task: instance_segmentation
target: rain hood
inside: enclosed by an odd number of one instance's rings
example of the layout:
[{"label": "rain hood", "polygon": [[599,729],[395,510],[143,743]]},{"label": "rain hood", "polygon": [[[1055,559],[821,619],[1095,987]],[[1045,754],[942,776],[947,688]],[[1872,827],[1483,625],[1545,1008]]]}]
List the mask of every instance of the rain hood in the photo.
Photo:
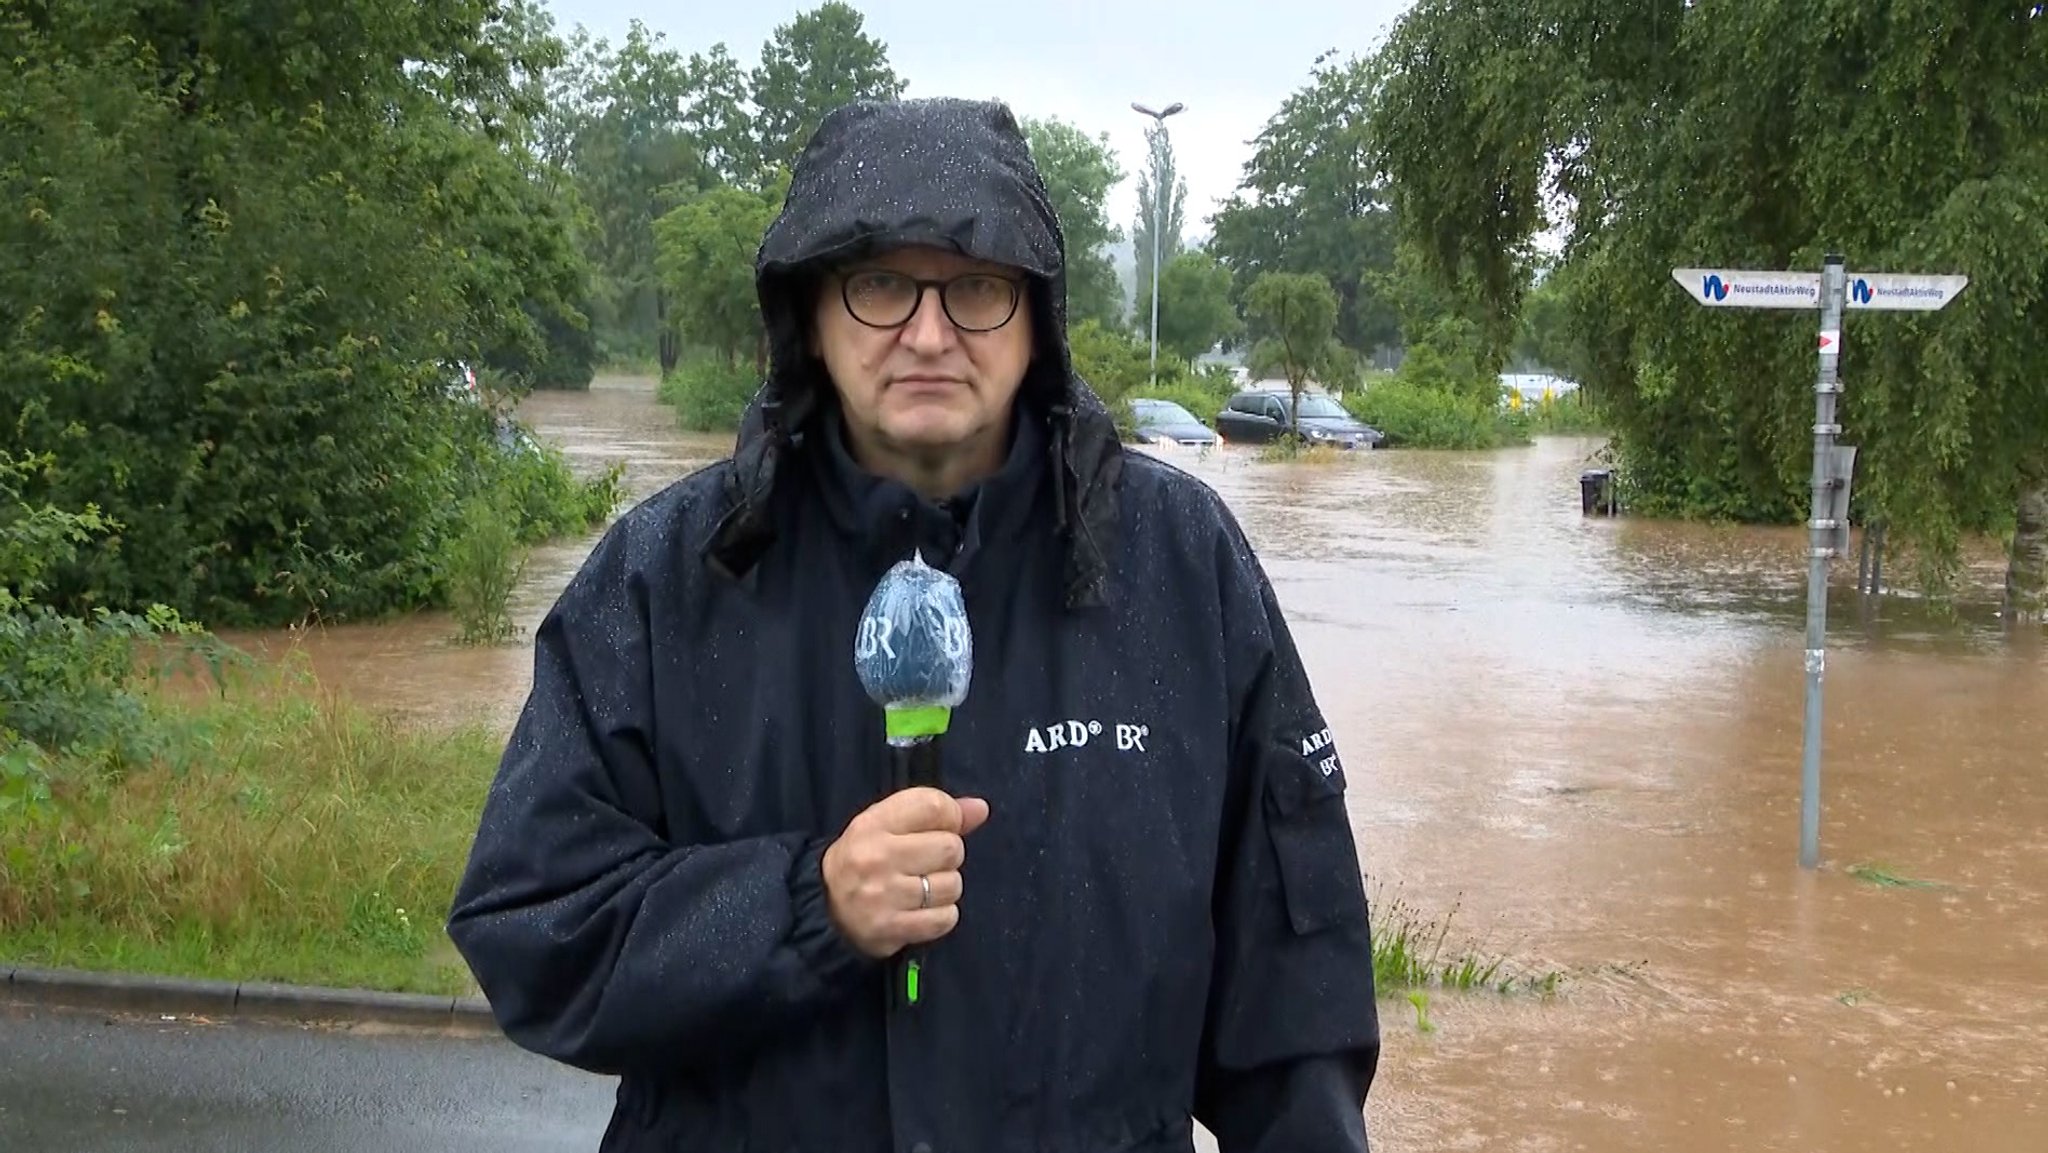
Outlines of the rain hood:
[{"label": "rain hood", "polygon": [[1017,120],[1001,102],[940,99],[854,102],[828,115],[793,167],[791,188],[756,257],[756,286],[771,353],[768,376],[745,414],[726,487],[727,510],[709,546],[709,562],[730,577],[742,578],[775,539],[770,499],[781,467],[817,416],[819,401],[832,387],[806,340],[812,283],[821,266],[912,243],[942,247],[1026,271],[1035,322],[1036,353],[1019,398],[1021,418],[1047,421],[1054,508],[1066,554],[1066,601],[1071,606],[1101,604],[1106,594],[1106,559],[1114,539],[1116,484],[1122,462],[1118,433],[1106,406],[1073,371],[1067,338],[1064,234]]}]

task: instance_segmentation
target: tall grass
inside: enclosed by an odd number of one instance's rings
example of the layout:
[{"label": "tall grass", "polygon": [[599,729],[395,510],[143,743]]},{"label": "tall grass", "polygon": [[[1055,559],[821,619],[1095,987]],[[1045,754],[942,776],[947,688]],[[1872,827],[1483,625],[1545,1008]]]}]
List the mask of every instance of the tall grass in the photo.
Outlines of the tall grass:
[{"label": "tall grass", "polygon": [[302,681],[242,685],[221,697],[157,690],[146,701],[162,736],[159,755],[143,765],[117,766],[98,758],[57,753],[41,767],[40,797],[0,815],[0,957],[14,962],[449,993],[468,988],[466,972],[447,946],[442,928],[502,741],[476,726],[449,731],[406,727],[323,694]]},{"label": "tall grass", "polygon": [[1482,946],[1450,946],[1451,925],[1461,906],[1457,905],[1440,918],[1428,918],[1398,897],[1373,899],[1373,951],[1375,990],[1382,996],[1437,988],[1463,991],[1490,991],[1501,994],[1530,993],[1547,996],[1559,992],[1565,977],[1561,970],[1524,970],[1513,967],[1507,958],[1487,952]]}]

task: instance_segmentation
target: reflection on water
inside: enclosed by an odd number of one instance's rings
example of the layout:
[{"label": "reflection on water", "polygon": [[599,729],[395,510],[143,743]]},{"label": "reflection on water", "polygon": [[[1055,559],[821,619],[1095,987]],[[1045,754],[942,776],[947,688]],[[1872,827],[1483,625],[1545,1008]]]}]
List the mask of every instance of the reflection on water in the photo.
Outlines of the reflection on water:
[{"label": "reflection on water", "polygon": [[[1246,526],[1277,587],[1351,769],[1352,810],[1373,888],[1426,911],[1459,910],[1453,926],[1524,966],[1579,973],[1556,1002],[1436,995],[1426,1036],[1403,1001],[1386,1002],[1388,1053],[1370,1112],[1381,1150],[2048,1150],[2048,657],[1998,638],[1988,589],[1952,623],[1891,598],[1868,620],[1838,564],[1827,674],[1822,871],[1796,869],[1804,600],[1803,533],[1582,518],[1575,476],[1595,442],[1550,439],[1533,448],[1489,454],[1371,453],[1326,466],[1268,466],[1235,452],[1162,452],[1219,489]],[[508,727],[530,677],[526,649],[462,650],[443,618],[325,631],[304,640],[316,670],[357,697],[429,719],[478,716]],[[588,394],[537,395],[525,415],[589,471],[622,458],[636,499],[724,453],[730,437],[681,437],[644,382],[612,381]],[[517,608],[528,634],[588,547],[585,541],[536,556]],[[1930,886],[1883,888],[1849,875],[1862,862]]]}]

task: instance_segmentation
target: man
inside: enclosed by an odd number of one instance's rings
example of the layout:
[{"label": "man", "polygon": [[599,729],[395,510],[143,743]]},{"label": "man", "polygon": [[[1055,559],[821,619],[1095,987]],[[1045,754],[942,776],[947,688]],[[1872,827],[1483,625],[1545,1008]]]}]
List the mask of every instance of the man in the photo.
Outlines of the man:
[{"label": "man", "polygon": [[[1120,444],[1110,414],[1068,364],[1062,232],[1015,120],[1002,105],[940,100],[857,104],[829,115],[797,164],[789,194],[757,257],[758,294],[774,360],[730,459],[680,481],[627,514],[607,533],[537,632],[534,684],[494,786],[448,928],[509,1036],[534,1052],[622,1079],[605,1149],[833,1153],[1161,1153],[1191,1149],[1192,1117],[1215,1131],[1225,1153],[1357,1153],[1367,1148],[1361,1109],[1379,1054],[1366,909],[1337,756],[1274,598],[1237,525],[1207,487]],[[855,628],[887,567],[915,553],[961,580],[976,655],[971,687],[943,740],[946,786],[891,792],[881,717],[853,672]],[[891,1004],[888,959],[911,945],[927,948],[921,1002]]]}]

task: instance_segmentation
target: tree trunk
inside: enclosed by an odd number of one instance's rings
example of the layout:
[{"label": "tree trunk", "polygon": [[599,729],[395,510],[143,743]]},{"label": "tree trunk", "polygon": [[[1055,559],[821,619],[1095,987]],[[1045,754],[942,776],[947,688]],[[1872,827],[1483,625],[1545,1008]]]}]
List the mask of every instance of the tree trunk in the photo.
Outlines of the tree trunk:
[{"label": "tree trunk", "polygon": [[2016,523],[2006,578],[2005,607],[2008,622],[2041,622],[2048,611],[2048,469],[2023,479],[2018,503]]},{"label": "tree trunk", "polygon": [[657,351],[660,374],[665,378],[673,372],[679,360],[680,352],[680,339],[668,322],[665,290],[657,288],[654,294],[657,336]]}]

